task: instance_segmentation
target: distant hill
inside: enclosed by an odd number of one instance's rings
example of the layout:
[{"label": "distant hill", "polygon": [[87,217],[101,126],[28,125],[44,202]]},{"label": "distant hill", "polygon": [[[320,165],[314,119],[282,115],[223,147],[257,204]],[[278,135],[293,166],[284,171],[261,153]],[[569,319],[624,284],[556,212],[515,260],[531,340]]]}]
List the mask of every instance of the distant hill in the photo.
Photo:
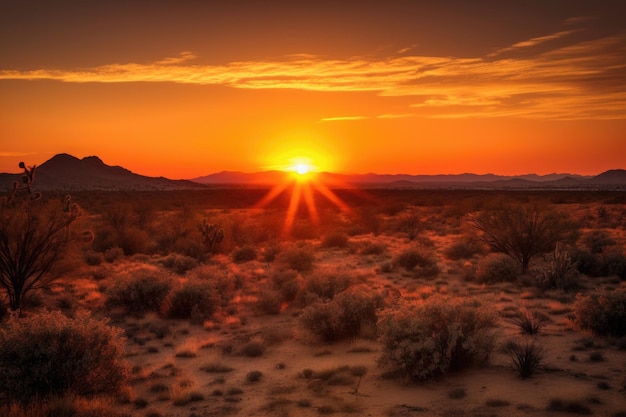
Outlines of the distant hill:
[{"label": "distant hill", "polygon": [[[594,178],[571,174],[555,174],[542,175],[532,174],[517,176],[503,176],[492,174],[474,174],[470,173],[460,174],[429,175],[383,174],[368,173],[364,174],[342,174],[323,172],[316,175],[320,181],[335,187],[386,188],[475,188],[556,188],[585,187],[588,181]],[[260,185],[272,185],[284,180],[285,172],[272,171],[253,173],[231,172],[222,172],[192,179],[195,182],[214,185],[218,184],[243,185],[247,184]]]},{"label": "distant hill", "polygon": [[[34,186],[38,190],[76,191],[81,190],[134,190],[138,191],[159,190],[194,189],[203,188],[202,185],[185,180],[172,180],[162,177],[151,177],[139,175],[119,166],[109,166],[96,156],[92,156],[79,159],[68,154],[59,154],[37,167]],[[13,181],[21,181],[21,174],[0,174],[0,187],[10,188]]]},{"label": "distant hill", "polygon": [[622,169],[616,169],[614,170],[610,170],[600,174],[589,180],[589,183],[593,184],[614,185],[622,185],[626,184],[626,170]]},{"label": "distant hill", "polygon": [[[80,159],[67,154],[59,154],[39,166],[36,172],[35,188],[39,190],[60,190],[64,191],[83,190],[174,190],[203,189],[207,187],[272,186],[284,181],[288,174],[281,171],[268,171],[251,173],[224,171],[188,180],[172,180],[162,177],[150,177],[136,174],[122,167],[106,165],[97,155]],[[626,169],[610,170],[593,177],[570,174],[563,174],[504,176],[489,174],[410,175],[404,174],[342,174],[322,172],[317,174],[317,179],[330,187],[339,188],[357,187],[362,188],[397,188],[401,189],[440,188],[485,189],[613,189],[626,190]],[[21,174],[0,174],[0,187],[9,190],[13,181],[21,181]]]}]

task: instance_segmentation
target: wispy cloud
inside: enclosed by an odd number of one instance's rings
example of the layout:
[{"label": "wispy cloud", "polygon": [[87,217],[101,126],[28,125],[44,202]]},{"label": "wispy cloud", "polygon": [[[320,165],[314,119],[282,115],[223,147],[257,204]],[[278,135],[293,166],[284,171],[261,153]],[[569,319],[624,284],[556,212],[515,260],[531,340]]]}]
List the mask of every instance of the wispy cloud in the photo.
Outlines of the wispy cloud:
[{"label": "wispy cloud", "polygon": [[0,157],[16,157],[34,155],[38,153],[29,152],[25,152],[13,151],[15,152],[7,151],[0,151]]},{"label": "wispy cloud", "polygon": [[566,31],[563,31],[552,34],[534,38],[516,43],[508,47],[499,50],[494,53],[487,55],[491,57],[496,56],[503,53],[517,50],[525,48],[529,48],[547,42],[559,39],[567,36],[579,31],[580,30],[570,30]]},{"label": "wispy cloud", "polygon": [[[378,118],[407,117],[411,114],[433,117],[496,117],[507,116],[558,119],[626,119],[626,36],[620,35],[581,42],[570,36],[574,31],[568,30],[522,41],[484,57],[455,57],[407,55],[376,59],[361,57],[339,60],[304,54],[288,56],[281,60],[231,62],[223,65],[205,65],[194,63],[199,60],[192,52],[150,63],[121,63],[69,71],[45,69],[28,71],[0,70],[0,80],[35,80],[42,79],[81,83],[165,82],[206,85],[221,85],[245,89],[292,89],[335,92],[368,91],[381,96],[413,96],[412,112],[398,116],[382,115]],[[361,120],[364,116],[325,117],[322,121]],[[532,46],[544,44],[540,52]]]},{"label": "wispy cloud", "polygon": [[364,116],[339,116],[335,117],[328,117],[320,119],[321,122],[325,122],[344,121],[351,121],[368,119],[370,117]]}]

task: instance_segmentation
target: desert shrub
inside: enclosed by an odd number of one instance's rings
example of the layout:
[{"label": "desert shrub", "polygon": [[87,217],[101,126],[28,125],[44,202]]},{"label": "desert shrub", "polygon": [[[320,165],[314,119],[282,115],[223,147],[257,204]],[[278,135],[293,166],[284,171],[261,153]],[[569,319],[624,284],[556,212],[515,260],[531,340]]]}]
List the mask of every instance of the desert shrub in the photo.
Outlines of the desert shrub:
[{"label": "desert shrub", "polygon": [[304,309],[301,316],[301,324],[316,337],[325,342],[333,342],[341,339],[359,336],[367,326],[375,326],[377,319],[377,310],[383,306],[383,296],[360,289],[351,289],[340,293],[331,300],[316,302]]},{"label": "desert shrub", "polygon": [[43,399],[48,397],[70,393],[84,395],[101,393],[110,394],[118,392],[126,383],[129,375],[127,363],[123,362],[124,348],[121,329],[110,327],[107,322],[93,319],[85,312],[79,313],[73,318],[67,318],[61,312],[44,312],[20,319],[14,318],[9,320],[5,329],[0,329],[0,391],[10,401],[27,402],[32,399]]},{"label": "desert shrub", "polygon": [[272,288],[262,288],[259,292],[255,306],[255,310],[260,314],[277,314],[281,312],[283,305],[284,301],[283,297],[280,292]]},{"label": "desert shrub", "polygon": [[279,244],[273,243],[275,244],[270,244],[265,247],[262,252],[262,258],[264,262],[273,262],[281,251],[281,248]]},{"label": "desert shrub", "polygon": [[238,263],[243,263],[251,261],[256,260],[257,256],[257,252],[253,247],[249,246],[244,246],[237,249],[232,253],[233,262]]},{"label": "desert shrub", "polygon": [[494,250],[508,255],[518,263],[523,271],[527,271],[531,260],[536,256],[553,251],[558,243],[567,243],[575,241],[578,235],[578,228],[564,213],[560,213],[548,207],[537,204],[531,204],[509,203],[488,209],[481,212],[472,219],[473,226],[481,232],[480,238]]},{"label": "desert shrub", "polygon": [[616,244],[616,241],[610,237],[610,236],[607,232],[600,230],[595,230],[585,236],[583,240],[584,245],[588,248],[591,253],[598,254],[602,253],[606,247],[612,246]]},{"label": "desert shrub", "polygon": [[482,252],[481,246],[475,241],[468,239],[464,239],[454,243],[443,251],[445,257],[451,260],[467,259],[473,256]]},{"label": "desert shrub", "polygon": [[533,341],[525,340],[527,341],[521,342],[511,341],[506,347],[506,351],[509,356],[513,368],[520,378],[525,379],[531,377],[542,365],[545,354],[544,348]]},{"label": "desert shrub", "polygon": [[383,253],[387,250],[387,246],[383,243],[377,242],[368,242],[360,251],[360,253],[364,255],[379,255]]},{"label": "desert shrub", "polygon": [[150,245],[150,237],[147,231],[141,229],[135,226],[128,226],[128,225],[118,232],[117,246],[121,248],[126,256],[133,255],[139,253],[146,253]]},{"label": "desert shrub", "polygon": [[271,282],[281,295],[284,301],[293,301],[295,298],[300,288],[299,276],[297,272],[293,270],[277,270],[272,273],[270,277]]},{"label": "desert shrub", "polygon": [[160,262],[161,264],[175,273],[181,275],[188,271],[193,269],[198,266],[198,261],[196,258],[176,253],[173,253],[169,255],[164,257]]},{"label": "desert shrub", "polygon": [[129,279],[117,281],[115,285],[107,291],[107,307],[120,306],[125,308],[129,313],[140,314],[150,311],[159,312],[171,288],[168,280],[162,277],[151,275],[147,275]]},{"label": "desert shrub", "polygon": [[397,308],[384,310],[378,323],[378,329],[383,347],[383,354],[380,360],[383,365],[389,365],[403,372],[407,377],[423,380],[428,379],[475,364],[480,364],[487,361],[493,348],[494,338],[491,328],[495,319],[488,309],[472,299],[449,299],[435,295],[419,305],[403,305]]},{"label": "desert shrub", "polygon": [[582,328],[591,330],[595,333],[601,335],[619,337],[626,336],[626,288],[620,288],[615,290],[609,291],[602,289],[598,290],[591,294],[587,295],[577,294],[574,306],[574,311],[576,323]]},{"label": "desert shrub", "polygon": [[348,237],[345,233],[336,231],[325,235],[322,240],[321,246],[327,248],[342,248],[348,246]]},{"label": "desert shrub", "polygon": [[538,334],[541,329],[547,320],[547,317],[544,315],[535,311],[531,311],[527,309],[521,309],[511,318],[511,322],[517,326],[522,334],[533,335]]},{"label": "desert shrub", "polygon": [[440,270],[432,253],[428,253],[416,248],[410,248],[405,250],[395,257],[393,263],[398,266],[405,268],[408,271],[414,271],[416,277],[431,277],[439,274]]},{"label": "desert shrub", "polygon": [[330,300],[337,294],[349,288],[354,282],[353,277],[347,274],[338,272],[332,272],[320,271],[306,278],[298,295],[296,300],[298,305],[307,305],[311,303],[306,300],[312,300],[318,298],[322,300]]},{"label": "desert shrub", "polygon": [[579,285],[578,281],[579,273],[575,263],[568,252],[562,249],[557,245],[555,250],[548,258],[549,263],[547,267],[542,270],[540,274],[536,279],[536,284],[539,288],[546,289],[554,289],[571,290],[577,288]]},{"label": "desert shrub", "polygon": [[623,247],[611,247],[603,253],[603,263],[606,273],[602,275],[611,276],[616,276],[622,279],[622,280],[626,279],[626,256],[623,251]]},{"label": "desert shrub", "polygon": [[314,255],[310,249],[304,248],[293,248],[280,253],[279,260],[289,268],[299,272],[305,272],[309,271],[313,268],[313,264],[315,259]]},{"label": "desert shrub", "polygon": [[411,241],[415,239],[424,228],[420,214],[417,210],[409,209],[399,214],[395,220],[395,229],[397,232],[404,233]]},{"label": "desert shrub", "polygon": [[205,281],[197,279],[190,279],[179,287],[172,290],[166,302],[167,315],[172,318],[186,319],[199,316],[207,318],[211,316],[220,302],[220,297],[212,283]]},{"label": "desert shrub", "polygon": [[519,264],[514,260],[508,256],[503,254],[494,253],[486,256],[478,262],[476,277],[479,282],[484,283],[514,282],[520,276],[521,270]]},{"label": "desert shrub", "polygon": [[610,246],[605,248],[603,253],[595,253],[582,249],[572,251],[572,261],[576,264],[578,271],[591,277],[616,276],[622,279],[626,279],[626,258],[622,247],[614,246]]}]

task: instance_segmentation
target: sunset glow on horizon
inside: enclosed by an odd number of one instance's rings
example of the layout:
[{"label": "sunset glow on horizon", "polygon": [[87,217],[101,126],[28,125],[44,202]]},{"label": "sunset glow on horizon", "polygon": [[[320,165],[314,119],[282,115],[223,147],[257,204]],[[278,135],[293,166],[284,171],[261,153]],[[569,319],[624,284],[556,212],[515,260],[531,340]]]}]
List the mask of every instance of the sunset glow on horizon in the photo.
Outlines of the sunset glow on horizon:
[{"label": "sunset glow on horizon", "polygon": [[18,161],[39,165],[60,152],[80,157],[98,155],[106,164],[122,166],[142,175],[187,179],[222,171],[288,170],[308,177],[308,172],[436,174],[492,173],[505,175],[563,173],[594,175],[610,169],[626,168],[626,27],[622,21],[626,8],[621,2],[480,2],[340,2],[180,2],[175,5],[159,2],[1,2],[0,11],[0,172],[16,172]]}]

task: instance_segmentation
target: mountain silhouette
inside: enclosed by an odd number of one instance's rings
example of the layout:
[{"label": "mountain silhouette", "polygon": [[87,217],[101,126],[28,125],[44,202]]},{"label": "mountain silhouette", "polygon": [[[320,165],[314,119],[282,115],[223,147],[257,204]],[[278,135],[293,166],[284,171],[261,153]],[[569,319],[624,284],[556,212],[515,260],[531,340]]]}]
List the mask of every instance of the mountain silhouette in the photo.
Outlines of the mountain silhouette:
[{"label": "mountain silhouette", "polygon": [[[204,189],[208,187],[261,186],[273,186],[285,181],[290,174],[280,171],[267,171],[251,173],[224,171],[188,180],[173,180],[162,177],[150,177],[137,174],[123,167],[106,165],[98,156],[90,156],[80,159],[68,154],[59,154],[37,167],[34,188],[40,190],[78,191],[83,190],[135,190],[139,191]],[[362,188],[398,188],[403,189],[420,188],[536,189],[626,189],[626,169],[613,169],[592,177],[569,174],[561,174],[505,176],[493,174],[475,174],[471,173],[436,175],[380,174],[371,173],[360,174],[316,173],[317,180],[330,187],[341,188],[357,187]],[[21,181],[21,174],[0,174],[0,187],[10,190],[14,181]]]},{"label": "mountain silhouette", "polygon": [[[107,166],[98,156],[91,156],[80,159],[68,154],[59,154],[37,167],[35,176],[34,189],[41,190],[76,191],[85,190],[134,190],[138,191],[194,189],[203,188],[200,184],[185,180],[172,180],[162,177],[150,177],[136,174],[120,166]],[[21,174],[0,174],[0,180],[8,189],[14,181],[21,181]]]}]

